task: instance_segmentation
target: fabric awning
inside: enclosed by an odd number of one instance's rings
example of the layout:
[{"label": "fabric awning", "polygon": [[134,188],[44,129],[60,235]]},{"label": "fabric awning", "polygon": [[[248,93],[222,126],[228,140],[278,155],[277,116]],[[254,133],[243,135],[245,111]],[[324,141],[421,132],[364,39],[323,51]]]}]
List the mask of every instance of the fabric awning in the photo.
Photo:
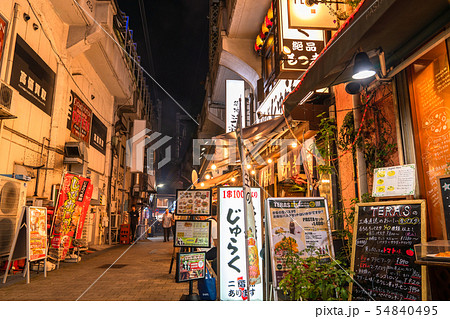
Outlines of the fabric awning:
[{"label": "fabric awning", "polygon": [[[285,117],[281,116],[258,124],[243,128],[243,139],[258,139],[263,137],[267,138],[270,133],[276,134],[277,128],[285,126],[284,122],[284,118]],[[213,137],[213,139],[236,139],[236,132],[235,131]]]},{"label": "fabric awning", "polygon": [[379,68],[380,63],[376,51],[380,48],[384,51],[387,70],[396,66],[440,31],[448,28],[450,23],[450,5],[448,0],[434,0],[430,1],[416,0],[363,0],[353,15],[347,20],[315,61],[303,75],[298,86],[284,101],[286,114],[289,114],[311,91],[351,81],[353,56],[360,50],[367,52],[374,66]]},{"label": "fabric awning", "polygon": [[[209,180],[202,180],[202,182],[199,182],[193,185],[196,187],[204,189],[222,185],[223,184],[229,181],[234,177],[238,176],[240,171],[236,170],[229,172],[216,177]],[[201,183],[204,183],[204,186],[199,187]]]}]

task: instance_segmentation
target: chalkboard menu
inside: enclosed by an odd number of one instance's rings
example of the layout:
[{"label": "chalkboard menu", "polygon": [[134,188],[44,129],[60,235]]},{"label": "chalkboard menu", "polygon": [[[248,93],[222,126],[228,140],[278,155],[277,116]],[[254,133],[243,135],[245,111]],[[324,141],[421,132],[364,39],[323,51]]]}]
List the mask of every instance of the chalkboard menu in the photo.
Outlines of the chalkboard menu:
[{"label": "chalkboard menu", "polygon": [[350,287],[351,291],[351,300],[402,301],[426,300],[425,268],[415,263],[416,258],[414,249],[414,245],[426,242],[425,200],[397,201],[357,204],[353,236],[352,263],[353,281]]},{"label": "chalkboard menu", "polygon": [[440,189],[441,209],[443,216],[443,224],[442,222],[444,233],[444,238],[450,239],[450,175],[438,176],[438,184]]}]

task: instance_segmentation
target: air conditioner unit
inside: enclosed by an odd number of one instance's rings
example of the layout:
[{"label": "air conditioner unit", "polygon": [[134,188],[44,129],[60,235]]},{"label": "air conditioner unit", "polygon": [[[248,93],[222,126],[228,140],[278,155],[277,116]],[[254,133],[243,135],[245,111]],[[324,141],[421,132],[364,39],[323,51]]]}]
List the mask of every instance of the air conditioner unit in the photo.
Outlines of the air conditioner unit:
[{"label": "air conditioner unit", "polygon": [[22,208],[26,205],[26,195],[27,191],[25,182],[16,179],[0,176],[0,256],[8,255],[12,244]]},{"label": "air conditioner unit", "polygon": [[64,147],[64,161],[63,159],[64,164],[83,164],[84,160],[85,150],[86,152],[84,143],[80,142],[67,142]]},{"label": "air conditioner unit", "polygon": [[4,82],[0,82],[0,119],[7,119],[18,118],[10,112],[13,91],[12,88],[5,83]]}]

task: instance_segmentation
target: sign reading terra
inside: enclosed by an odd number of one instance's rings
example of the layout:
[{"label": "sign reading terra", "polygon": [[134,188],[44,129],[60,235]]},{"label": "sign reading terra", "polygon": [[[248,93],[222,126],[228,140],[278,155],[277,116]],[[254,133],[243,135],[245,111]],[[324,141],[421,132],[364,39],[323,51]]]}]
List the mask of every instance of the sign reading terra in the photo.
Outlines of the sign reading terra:
[{"label": "sign reading terra", "polygon": [[11,86],[15,88],[19,93],[19,94],[39,108],[47,114],[51,116],[55,77],[55,73],[51,69],[31,48],[18,34],[17,37],[13,64],[10,82]]}]

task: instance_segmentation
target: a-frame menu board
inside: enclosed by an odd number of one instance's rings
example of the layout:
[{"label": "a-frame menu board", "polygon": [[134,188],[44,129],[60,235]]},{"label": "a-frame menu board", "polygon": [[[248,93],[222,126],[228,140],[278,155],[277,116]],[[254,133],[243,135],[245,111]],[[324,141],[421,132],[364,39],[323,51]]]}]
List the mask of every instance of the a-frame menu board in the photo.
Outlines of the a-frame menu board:
[{"label": "a-frame menu board", "polygon": [[351,295],[350,300],[405,301],[426,300],[426,267],[415,264],[416,256],[414,245],[424,243],[426,239],[426,223],[425,200],[400,200],[402,201],[378,202],[357,204],[353,233],[352,260],[351,267],[353,274],[353,281],[350,287]]},{"label": "a-frame menu board", "polygon": [[47,209],[42,207],[23,207],[19,220],[10,253],[8,258],[8,262],[3,281],[5,284],[12,261],[22,259],[26,259],[26,265],[24,271],[24,276],[27,275],[27,283],[30,283],[30,262],[44,260],[44,274],[46,278],[47,240]]}]

